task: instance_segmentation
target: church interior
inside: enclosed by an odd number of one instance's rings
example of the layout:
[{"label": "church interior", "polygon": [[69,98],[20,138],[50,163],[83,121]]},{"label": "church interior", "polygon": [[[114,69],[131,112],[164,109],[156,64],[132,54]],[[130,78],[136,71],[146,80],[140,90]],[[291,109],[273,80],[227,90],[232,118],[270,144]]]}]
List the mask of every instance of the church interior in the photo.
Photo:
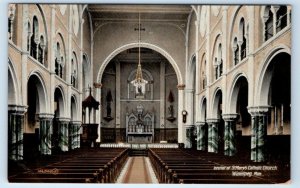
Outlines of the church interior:
[{"label": "church interior", "polygon": [[8,11],[8,178],[8,182],[39,183],[136,183],[189,184],[280,184],[290,182],[291,134],[291,5],[189,5],[79,4],[8,4]]}]

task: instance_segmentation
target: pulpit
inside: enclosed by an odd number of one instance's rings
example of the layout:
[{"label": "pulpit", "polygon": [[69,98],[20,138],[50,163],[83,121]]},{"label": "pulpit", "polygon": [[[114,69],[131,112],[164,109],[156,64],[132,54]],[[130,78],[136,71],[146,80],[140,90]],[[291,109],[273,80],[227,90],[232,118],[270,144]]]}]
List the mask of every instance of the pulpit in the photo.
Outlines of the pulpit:
[{"label": "pulpit", "polygon": [[143,113],[143,107],[141,104],[137,106],[137,110],[136,111],[126,115],[126,137],[127,143],[153,143],[154,141],[154,115],[149,113]]},{"label": "pulpit", "polygon": [[92,123],[91,120],[90,116],[91,116],[92,109],[97,110],[99,109],[99,102],[95,100],[95,99],[91,94],[91,87],[90,89],[89,96],[82,102],[82,106],[84,114],[86,114],[86,109],[88,109],[88,122],[84,122],[82,125],[81,144],[81,145],[86,146],[92,147],[96,144],[96,140],[98,137],[98,124]]}]

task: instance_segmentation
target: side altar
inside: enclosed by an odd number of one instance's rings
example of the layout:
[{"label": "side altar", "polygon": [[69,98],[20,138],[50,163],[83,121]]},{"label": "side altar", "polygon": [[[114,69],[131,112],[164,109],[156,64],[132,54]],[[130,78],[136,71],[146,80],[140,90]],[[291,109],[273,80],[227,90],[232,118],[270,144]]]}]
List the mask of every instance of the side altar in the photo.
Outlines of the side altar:
[{"label": "side altar", "polygon": [[136,111],[126,115],[126,137],[127,143],[153,143],[154,141],[154,115],[149,113],[144,114],[143,112],[144,110],[143,105],[139,104]]}]

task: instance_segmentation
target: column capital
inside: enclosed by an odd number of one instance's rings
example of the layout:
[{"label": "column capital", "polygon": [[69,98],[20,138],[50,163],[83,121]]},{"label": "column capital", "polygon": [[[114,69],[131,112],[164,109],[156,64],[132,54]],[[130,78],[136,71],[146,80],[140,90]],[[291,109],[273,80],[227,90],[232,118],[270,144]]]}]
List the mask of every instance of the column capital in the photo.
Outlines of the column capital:
[{"label": "column capital", "polygon": [[207,123],[219,123],[220,121],[220,119],[218,118],[209,118],[211,119],[207,119]]},{"label": "column capital", "polygon": [[16,105],[8,105],[8,112],[18,115],[24,115],[24,114],[27,110],[28,106]]},{"label": "column capital", "polygon": [[195,124],[196,126],[205,125],[207,123],[204,121],[197,121]]},{"label": "column capital", "polygon": [[184,90],[185,86],[185,84],[178,84],[177,86],[178,90]]},{"label": "column capital", "polygon": [[185,125],[186,130],[187,129],[196,127],[194,126],[196,125]]},{"label": "column capital", "polygon": [[249,106],[251,107],[247,107],[248,111],[251,115],[251,116],[255,116],[264,115],[270,110],[268,109],[272,107],[270,106]]},{"label": "column capital", "polygon": [[38,116],[40,120],[54,119],[52,118],[54,118],[54,114],[46,113],[39,113]]},{"label": "column capital", "polygon": [[235,121],[237,118],[238,120],[239,114],[233,113],[231,114],[222,114],[222,119],[223,117],[224,121]]},{"label": "column capital", "polygon": [[65,123],[70,122],[70,118],[64,117],[60,117],[58,118],[57,118],[59,122],[67,122]]},{"label": "column capital", "polygon": [[82,122],[80,121],[75,121],[77,120],[73,121],[71,119],[70,123],[72,124],[76,124],[76,125],[80,124],[81,126]]}]

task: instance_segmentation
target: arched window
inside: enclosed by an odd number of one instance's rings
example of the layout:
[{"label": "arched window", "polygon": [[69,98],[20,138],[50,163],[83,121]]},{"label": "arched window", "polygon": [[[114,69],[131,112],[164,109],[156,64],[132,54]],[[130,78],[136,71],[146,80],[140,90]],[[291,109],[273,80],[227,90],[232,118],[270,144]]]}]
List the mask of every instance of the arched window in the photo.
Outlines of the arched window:
[{"label": "arched window", "polygon": [[237,40],[237,38],[235,37],[233,42],[233,46],[234,60],[234,65],[237,65],[239,62],[239,46]]},{"label": "arched window", "polygon": [[202,72],[202,82],[203,88],[204,90],[207,86],[207,82],[206,71],[206,60],[205,60],[203,65]]},{"label": "arched window", "polygon": [[240,39],[239,39],[241,42],[241,47],[240,56],[242,61],[246,56],[247,55],[246,53],[246,49],[247,43],[246,45],[247,40],[246,42],[245,29],[245,23],[244,18],[241,18],[239,26],[239,33]]},{"label": "arched window", "polygon": [[43,36],[40,37],[40,42],[38,48],[38,61],[42,64],[44,64],[45,50],[45,45],[46,47],[45,42],[45,41]]},{"label": "arched window", "polygon": [[271,10],[271,6],[267,6],[265,9],[264,15],[265,27],[265,41],[266,41],[274,35],[273,30],[274,30],[273,27],[273,12]]},{"label": "arched window", "polygon": [[58,43],[57,41],[56,48],[56,52],[55,56],[56,54],[55,63],[55,74],[61,78],[62,78],[62,66],[61,64],[63,59],[62,59],[63,57],[59,54],[61,54],[60,45],[59,41]]},{"label": "arched window", "polygon": [[223,66],[222,51],[222,44],[220,43],[218,47],[218,59],[219,57],[218,66],[219,67],[218,69],[219,73],[218,71],[219,78],[223,73]]},{"label": "arched window", "polygon": [[75,52],[73,52],[73,56],[71,60],[71,85],[75,88],[77,88],[77,61],[76,57]]},{"label": "arched window", "polygon": [[8,17],[8,36],[9,40],[12,40],[13,34],[13,24],[15,16],[15,12],[16,8],[15,4],[9,4]]},{"label": "arched window", "polygon": [[217,52],[217,58],[216,56],[214,61],[215,70],[215,79],[217,79],[222,75],[223,71],[223,66],[222,51],[222,44],[220,43],[217,45],[216,52],[217,50],[216,54]]},{"label": "arched window", "polygon": [[31,29],[30,23],[28,20],[27,27],[27,51],[29,52],[31,48],[30,46],[31,32],[32,34]]},{"label": "arched window", "polygon": [[215,74],[215,79],[218,79],[218,61],[216,56],[214,60]]},{"label": "arched window", "polygon": [[278,32],[283,29],[283,28],[287,26],[287,7],[285,6],[280,6],[280,7],[277,12],[276,15],[276,32]]},{"label": "arched window", "polygon": [[30,52],[30,56],[31,56],[35,59],[37,59],[37,55],[39,54],[37,54],[38,42],[39,38],[38,37],[39,33],[38,30],[39,32],[39,27],[38,20],[36,16],[34,16],[33,19],[33,30],[31,38],[31,43],[30,48],[31,46]]}]

